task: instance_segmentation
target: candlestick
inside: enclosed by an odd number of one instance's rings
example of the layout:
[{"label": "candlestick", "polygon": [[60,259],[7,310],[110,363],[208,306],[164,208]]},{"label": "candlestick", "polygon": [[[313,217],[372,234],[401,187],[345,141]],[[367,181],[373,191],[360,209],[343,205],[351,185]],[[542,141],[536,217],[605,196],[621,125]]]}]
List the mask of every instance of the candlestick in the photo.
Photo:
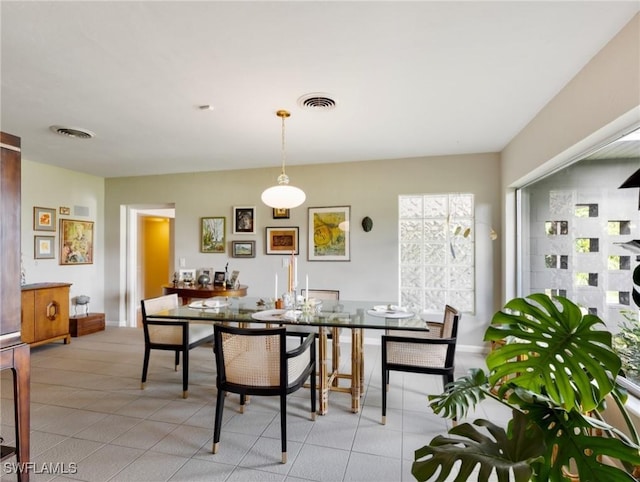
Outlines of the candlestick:
[{"label": "candlestick", "polygon": [[308,275],[306,275],[305,293],[305,299],[308,300],[309,298],[309,290]]},{"label": "candlestick", "polygon": [[278,299],[278,275],[279,274],[275,273],[275,286],[274,297],[274,301]]},{"label": "candlestick", "polygon": [[294,290],[298,285],[298,271],[297,260],[292,251],[292,255],[294,266],[294,280],[293,284]]}]

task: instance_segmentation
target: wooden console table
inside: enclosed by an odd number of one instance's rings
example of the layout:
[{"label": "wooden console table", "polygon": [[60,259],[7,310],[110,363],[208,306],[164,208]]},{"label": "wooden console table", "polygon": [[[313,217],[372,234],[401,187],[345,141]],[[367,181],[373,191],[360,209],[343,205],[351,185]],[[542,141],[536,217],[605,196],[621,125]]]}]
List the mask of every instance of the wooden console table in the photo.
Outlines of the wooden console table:
[{"label": "wooden console table", "polygon": [[[28,463],[30,456],[30,346],[23,343],[0,349],[0,370],[11,369],[13,374],[15,425],[16,434],[15,439],[15,447],[0,445],[0,460],[16,455],[17,462],[16,466]],[[29,472],[17,470],[18,480],[24,482],[29,480]]]},{"label": "wooden console table", "polygon": [[219,286],[208,285],[207,287],[203,288],[195,286],[184,287],[181,283],[176,286],[169,284],[163,285],[163,293],[164,295],[176,293],[182,300],[183,305],[189,304],[193,298],[198,298],[227,297],[243,297],[247,295],[248,286],[244,285],[240,285],[237,289],[229,289]]}]

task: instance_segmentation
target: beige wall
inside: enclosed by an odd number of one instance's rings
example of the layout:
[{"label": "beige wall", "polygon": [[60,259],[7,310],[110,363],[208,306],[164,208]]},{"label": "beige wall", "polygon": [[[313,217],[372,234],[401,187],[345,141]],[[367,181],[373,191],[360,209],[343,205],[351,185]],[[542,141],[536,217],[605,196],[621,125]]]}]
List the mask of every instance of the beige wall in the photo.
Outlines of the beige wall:
[{"label": "beige wall", "polygon": [[[91,299],[89,307],[92,312],[104,312],[104,265],[105,261],[104,248],[104,179],[94,176],[33,162],[22,159],[22,216],[21,239],[23,264],[26,274],[26,283],[53,282],[71,282],[70,297],[87,294]],[[94,260],[92,264],[70,266],[59,264],[60,217],[77,220],[94,222]],[[33,210],[34,206],[56,209],[56,232],[33,231]],[[56,252],[55,259],[34,259],[34,235],[54,235]],[[76,206],[88,208],[88,216],[79,216],[74,214]],[[58,211],[61,206],[70,208],[72,214],[61,216]],[[75,309],[70,305],[71,314]]]},{"label": "beige wall", "polygon": [[[272,210],[261,203],[260,194],[277,176],[277,168],[175,175],[106,179],[107,252],[110,256],[121,257],[121,205],[175,204],[175,265],[183,256],[187,268],[211,267],[221,271],[229,261],[229,270],[240,270],[240,282],[249,285],[249,296],[272,297],[275,273],[286,280],[281,256],[265,255],[264,235],[266,226],[298,226],[300,230],[299,278],[304,279],[308,274],[312,288],[339,289],[344,299],[377,300],[398,300],[398,194],[453,192],[470,192],[475,194],[477,221],[477,311],[475,316],[466,316],[461,335],[462,343],[477,344],[499,301],[499,245],[488,238],[492,226],[500,233],[499,163],[497,154],[472,155],[347,163],[287,168],[293,184],[304,188],[308,198],[303,206],[292,210],[290,220],[272,219]],[[351,205],[351,262],[307,262],[307,207]],[[227,254],[199,253],[200,218],[205,216],[225,216],[227,220]],[[232,206],[256,206],[257,235],[232,235],[231,220]],[[117,313],[122,289],[117,263],[107,263],[105,303],[112,319]],[[230,240],[256,240],[257,257],[248,259],[230,258]],[[365,215],[373,219],[373,230],[366,234],[360,226]]]}]

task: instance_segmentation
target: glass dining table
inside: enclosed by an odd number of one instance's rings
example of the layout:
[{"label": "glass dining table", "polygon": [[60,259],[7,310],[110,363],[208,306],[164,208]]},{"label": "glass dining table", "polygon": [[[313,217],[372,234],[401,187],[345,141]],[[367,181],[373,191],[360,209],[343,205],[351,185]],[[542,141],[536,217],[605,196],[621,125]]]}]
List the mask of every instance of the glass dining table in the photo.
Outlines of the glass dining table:
[{"label": "glass dining table", "polygon": [[[351,393],[351,406],[352,412],[357,413],[360,409],[360,401],[364,387],[364,330],[389,330],[428,331],[427,323],[414,313],[403,309],[399,309],[392,304],[367,301],[338,301],[322,300],[321,304],[303,309],[267,309],[261,299],[247,297],[243,298],[216,298],[195,301],[187,305],[149,315],[148,319],[185,320],[191,323],[237,323],[243,326],[248,326],[252,323],[292,326],[317,330],[318,338],[318,368],[319,414],[323,415],[328,412],[328,400],[330,391]],[[351,373],[343,373],[339,371],[340,367],[334,364],[329,368],[328,351],[329,334],[337,338],[341,329],[349,329],[351,336]],[[342,378],[351,382],[348,387],[339,385]]]}]

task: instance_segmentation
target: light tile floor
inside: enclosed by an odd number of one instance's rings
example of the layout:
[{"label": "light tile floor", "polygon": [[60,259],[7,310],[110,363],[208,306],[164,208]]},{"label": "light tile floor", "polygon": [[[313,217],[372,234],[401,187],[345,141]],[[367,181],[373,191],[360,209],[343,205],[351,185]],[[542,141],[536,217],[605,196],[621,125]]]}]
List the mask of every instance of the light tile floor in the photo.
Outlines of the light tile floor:
[{"label": "light tile floor", "polygon": [[[332,391],[329,402],[329,414],[310,421],[308,389],[300,390],[289,397],[287,421],[288,435],[288,464],[280,464],[279,404],[276,397],[253,397],[244,414],[238,412],[238,398],[234,395],[226,398],[220,450],[215,456],[211,452],[215,395],[215,370],[212,348],[205,346],[192,350],[188,400],[181,398],[181,372],[173,371],[173,353],[153,350],[146,390],[139,389],[143,354],[143,337],[141,329],[108,327],[106,331],[72,339],[70,346],[56,343],[34,348],[32,352],[31,395],[31,456],[36,472],[30,479],[37,481],[220,481],[413,481],[411,467],[415,450],[447,430],[448,422],[433,414],[426,402],[426,394],[442,392],[441,377],[413,374],[392,373],[386,426],[381,425],[381,397],[380,346],[365,345],[365,390],[362,410],[357,414],[350,412],[350,395]],[[9,443],[14,439],[12,391],[10,371],[4,370],[1,379],[0,435]],[[459,376],[471,367],[484,366],[482,355],[458,351],[456,364]],[[475,416],[501,421],[507,413],[501,406],[483,402]],[[18,477],[7,472],[15,457],[2,462],[0,481],[14,481]],[[349,345],[343,344],[343,359],[348,361]]]}]

